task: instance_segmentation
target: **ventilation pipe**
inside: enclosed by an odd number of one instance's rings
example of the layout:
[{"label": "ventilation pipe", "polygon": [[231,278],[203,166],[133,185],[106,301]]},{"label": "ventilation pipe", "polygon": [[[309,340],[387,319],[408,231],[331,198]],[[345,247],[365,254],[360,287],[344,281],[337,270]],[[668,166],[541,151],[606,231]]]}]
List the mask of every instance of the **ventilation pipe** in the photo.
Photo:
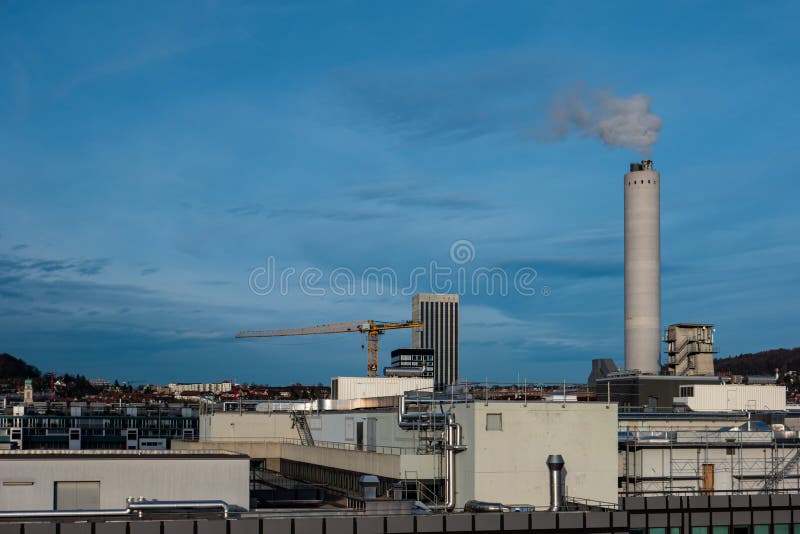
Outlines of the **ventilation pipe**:
[{"label": "ventilation pipe", "polygon": [[549,455],[546,462],[550,473],[550,504],[549,511],[554,512],[561,511],[564,503],[564,495],[562,471],[565,462],[562,456],[558,455]]}]

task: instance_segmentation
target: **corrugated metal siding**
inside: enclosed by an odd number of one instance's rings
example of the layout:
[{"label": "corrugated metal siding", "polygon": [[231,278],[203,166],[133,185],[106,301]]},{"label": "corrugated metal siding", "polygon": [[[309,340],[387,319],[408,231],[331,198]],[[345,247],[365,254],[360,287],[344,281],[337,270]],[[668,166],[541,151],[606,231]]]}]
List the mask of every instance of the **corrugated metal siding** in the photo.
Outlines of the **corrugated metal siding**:
[{"label": "corrugated metal siding", "polygon": [[332,390],[336,392],[338,400],[347,400],[363,398],[398,396],[407,391],[421,389],[431,390],[433,386],[433,380],[429,378],[409,377],[334,377],[332,381]]},{"label": "corrugated metal siding", "polygon": [[786,390],[785,386],[769,385],[730,385],[726,384],[712,385],[695,384],[694,389],[694,396],[688,399],[688,406],[693,411],[734,411],[757,410],[785,410],[786,402]]}]

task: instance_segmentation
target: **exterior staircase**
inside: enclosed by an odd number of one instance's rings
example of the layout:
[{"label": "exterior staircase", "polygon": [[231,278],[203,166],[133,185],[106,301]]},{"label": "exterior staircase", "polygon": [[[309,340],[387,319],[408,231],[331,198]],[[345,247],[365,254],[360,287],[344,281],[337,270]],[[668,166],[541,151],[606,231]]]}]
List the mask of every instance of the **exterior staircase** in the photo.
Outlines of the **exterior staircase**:
[{"label": "exterior staircase", "polygon": [[305,446],[314,446],[315,444],[305,413],[293,411],[290,414],[292,422],[292,427],[296,428],[298,432],[301,444]]}]

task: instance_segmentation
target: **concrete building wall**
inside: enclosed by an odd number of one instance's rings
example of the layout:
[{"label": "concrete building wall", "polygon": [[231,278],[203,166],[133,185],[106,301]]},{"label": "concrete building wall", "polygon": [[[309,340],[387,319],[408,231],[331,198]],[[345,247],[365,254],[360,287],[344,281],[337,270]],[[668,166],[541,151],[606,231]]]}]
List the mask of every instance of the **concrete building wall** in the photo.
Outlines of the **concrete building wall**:
[{"label": "concrete building wall", "polygon": [[[479,402],[472,405],[456,405],[454,410],[456,421],[462,423],[464,443],[468,449],[456,455],[456,507],[462,507],[466,501],[473,499],[511,504],[528,504],[543,506],[549,504],[549,483],[546,459],[549,454],[561,454],[565,460],[564,472],[567,493],[571,497],[592,499],[608,502],[617,502],[617,410],[615,404],[589,403],[546,403],[542,402],[520,403],[488,402],[488,406]],[[489,414],[501,414],[503,430],[487,430],[487,418]]]},{"label": "concrete building wall", "polygon": [[[310,413],[306,418],[314,440],[356,445],[356,435],[357,423],[362,422],[365,446],[411,448],[415,447],[417,440],[415,431],[401,429],[397,423],[397,410],[383,411],[371,411],[330,412]],[[299,437],[297,429],[293,428],[289,413],[253,413],[219,412],[200,417],[200,439],[206,441],[231,442],[236,441],[279,440],[283,438],[296,441]]]},{"label": "concrete building wall", "polygon": [[402,429],[398,426],[398,416],[396,410],[384,412],[373,411],[363,412],[356,411],[337,413],[312,414],[307,416],[309,427],[315,440],[339,443],[356,443],[358,422],[362,424],[364,435],[364,444],[379,447],[386,447],[413,448],[417,444],[416,432]]},{"label": "concrete building wall", "polygon": [[176,448],[183,450],[212,450],[223,449],[247,455],[256,459],[266,459],[270,469],[280,470],[280,459],[289,460],[400,480],[407,478],[431,479],[439,475],[439,455],[393,454],[374,453],[366,451],[313,447],[292,444],[271,442],[202,442],[176,442]]},{"label": "concrete building wall", "polygon": [[652,169],[652,162],[642,161],[642,171],[633,169],[624,176],[624,238],[625,336],[625,369],[657,374],[660,368],[660,174]]},{"label": "concrete building wall", "polygon": [[100,482],[100,509],[119,509],[125,507],[126,499],[131,496],[142,496],[148,499],[169,500],[222,500],[245,509],[249,508],[249,459],[243,456],[198,458],[177,458],[169,454],[161,458],[145,457],[90,457],[60,458],[7,453],[0,456],[0,510],[54,510],[55,482],[69,481]]},{"label": "concrete building wall", "polygon": [[215,440],[239,440],[274,438],[298,438],[297,430],[292,427],[291,419],[288,413],[272,413],[246,412],[242,413],[234,412],[218,412],[211,415],[204,415],[199,418],[199,433],[200,439]]}]

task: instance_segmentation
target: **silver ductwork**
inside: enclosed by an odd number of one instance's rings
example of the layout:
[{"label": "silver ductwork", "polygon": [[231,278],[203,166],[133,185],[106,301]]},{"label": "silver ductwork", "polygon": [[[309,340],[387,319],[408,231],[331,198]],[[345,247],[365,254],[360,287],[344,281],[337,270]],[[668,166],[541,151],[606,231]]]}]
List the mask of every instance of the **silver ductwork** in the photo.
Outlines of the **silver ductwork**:
[{"label": "silver ductwork", "polygon": [[476,513],[484,513],[501,512],[505,513],[512,512],[519,512],[528,513],[534,511],[534,507],[530,505],[508,505],[501,503],[495,503],[473,500],[465,502],[464,510],[465,512]]},{"label": "silver ductwork", "polygon": [[406,412],[407,396],[402,396],[399,401],[398,412],[398,424],[401,429],[442,429],[444,436],[446,459],[446,474],[445,485],[446,501],[443,505],[431,506],[431,510],[440,510],[451,511],[455,508],[456,494],[456,488],[455,455],[465,450],[466,446],[462,444],[462,426],[456,422],[453,414],[444,412],[443,406],[445,403],[449,404],[471,402],[470,398],[453,398],[445,400],[428,397],[410,398],[411,402],[418,405],[424,405],[431,408],[438,403],[440,412],[426,411]]},{"label": "silver ductwork", "polygon": [[427,370],[425,367],[405,366],[401,366],[397,367],[384,367],[384,376],[389,377],[422,377]]},{"label": "silver ductwork", "polygon": [[[443,428],[447,420],[447,415],[443,409],[444,404],[451,404],[473,402],[471,398],[452,398],[444,400],[431,397],[413,397],[407,400],[407,396],[400,396],[398,407],[398,424],[400,428],[407,429],[429,429],[434,428],[439,429]],[[439,404],[440,412],[427,411],[407,412],[407,405],[409,401],[414,404],[431,406]]]},{"label": "silver ductwork", "polygon": [[565,463],[563,457],[558,455],[549,455],[546,462],[549,469],[550,483],[550,502],[549,511],[554,512],[560,511],[563,507],[564,501],[564,492],[562,471]]},{"label": "silver ductwork", "polygon": [[0,512],[0,518],[48,518],[71,517],[117,517],[126,516],[136,512],[141,516],[143,511],[152,510],[175,510],[198,509],[220,509],[227,519],[230,509],[229,504],[224,501],[218,500],[192,501],[160,501],[128,498],[127,507],[123,509],[81,510],[41,510],[19,511],[6,511]]}]

